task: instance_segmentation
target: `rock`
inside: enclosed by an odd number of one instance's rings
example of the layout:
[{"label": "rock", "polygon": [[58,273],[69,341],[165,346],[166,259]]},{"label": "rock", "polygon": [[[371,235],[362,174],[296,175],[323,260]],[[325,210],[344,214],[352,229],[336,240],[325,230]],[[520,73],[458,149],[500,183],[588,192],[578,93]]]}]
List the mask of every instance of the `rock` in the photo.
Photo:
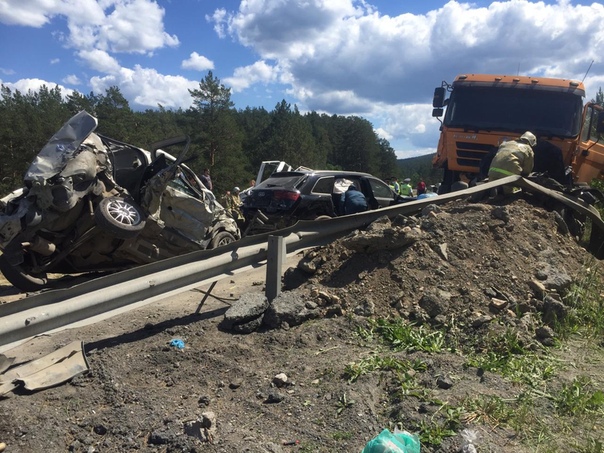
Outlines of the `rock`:
[{"label": "rock", "polygon": [[453,383],[450,378],[442,376],[437,378],[437,385],[439,388],[447,390],[453,387]]},{"label": "rock", "polygon": [[233,330],[240,333],[248,333],[258,328],[262,322],[262,316],[268,307],[269,303],[266,297],[260,293],[244,293],[226,312],[220,327],[227,330]]},{"label": "rock", "polygon": [[286,374],[284,373],[280,373],[273,377],[272,383],[278,387],[283,387],[288,384],[288,378]]},{"label": "rock", "polygon": [[490,305],[497,310],[500,310],[506,307],[508,303],[506,300],[504,300],[496,298],[492,298],[491,301]]},{"label": "rock", "polygon": [[291,326],[299,325],[308,320],[320,317],[320,310],[310,310],[305,307],[305,300],[301,293],[294,291],[282,293],[273,300],[264,314],[263,320],[263,324],[270,328],[279,328],[284,322]]},{"label": "rock", "polygon": [[423,216],[427,216],[432,213],[436,214],[442,212],[442,210],[438,205],[434,204],[430,204],[426,206],[421,210],[421,215]]},{"label": "rock", "polygon": [[445,243],[443,243],[438,245],[438,249],[437,250],[440,256],[446,261],[448,261],[447,244]]},{"label": "rock", "polygon": [[542,299],[546,294],[547,290],[544,284],[540,281],[536,279],[534,279],[529,282],[529,286],[533,292],[535,296]]},{"label": "rock", "polygon": [[214,412],[209,411],[201,414],[200,419],[186,422],[184,424],[184,431],[186,435],[197,438],[203,442],[214,442],[216,438],[216,416]]},{"label": "rock", "polygon": [[433,290],[426,293],[420,298],[419,302],[419,306],[432,318],[433,318],[440,314],[444,314],[448,310],[451,294],[445,291],[436,289],[438,290]]},{"label": "rock", "polygon": [[369,317],[375,314],[375,303],[371,299],[367,298],[354,308],[354,313],[359,316]]},{"label": "rock", "polygon": [[491,211],[491,215],[495,218],[504,221],[504,223],[508,223],[510,220],[509,212],[506,206],[500,206],[495,208]]},{"label": "rock", "polygon": [[282,402],[285,398],[285,396],[279,392],[274,390],[273,390],[271,391],[270,391],[266,400],[265,403],[272,404],[278,403]]},{"label": "rock", "polygon": [[475,318],[473,319],[471,324],[473,328],[477,328],[492,321],[492,316],[484,314],[480,314]]},{"label": "rock", "polygon": [[244,380],[240,378],[236,378],[232,380],[229,385],[229,388],[233,390],[237,389],[242,386],[243,381]]},{"label": "rock", "polygon": [[567,312],[567,307],[561,302],[557,300],[550,296],[546,296],[544,299],[543,314],[543,322],[549,326],[553,326],[557,323],[561,321],[566,318]]},{"label": "rock", "polygon": [[155,430],[150,434],[148,439],[148,443],[154,445],[164,445],[169,443],[176,437],[175,433],[169,431]]},{"label": "rock", "polygon": [[393,228],[389,227],[388,229],[380,232],[372,231],[360,231],[346,236],[342,241],[342,245],[351,250],[360,253],[372,253],[384,250],[396,250],[410,245],[422,238],[424,233],[420,230],[416,228],[407,230],[399,228]]},{"label": "rock", "polygon": [[317,266],[315,262],[302,259],[298,264],[298,269],[299,269],[305,273],[310,275],[314,274],[317,270]]},{"label": "rock", "polygon": [[549,338],[554,338],[555,334],[552,328],[548,326],[539,326],[541,327],[537,328],[535,332],[537,339],[541,340]]}]

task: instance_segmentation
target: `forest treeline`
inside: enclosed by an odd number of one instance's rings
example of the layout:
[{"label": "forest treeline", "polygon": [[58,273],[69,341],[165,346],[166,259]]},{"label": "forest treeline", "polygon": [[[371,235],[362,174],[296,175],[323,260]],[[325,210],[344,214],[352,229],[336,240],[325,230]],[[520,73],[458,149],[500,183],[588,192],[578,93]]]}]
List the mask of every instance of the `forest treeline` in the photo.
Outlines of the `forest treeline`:
[{"label": "forest treeline", "polygon": [[262,160],[283,160],[294,166],[302,166],[319,169],[340,169],[369,172],[384,179],[395,174],[401,178],[405,172],[398,168],[396,155],[388,141],[377,136],[370,122],[360,117],[319,114],[315,112],[301,114],[296,107],[283,100],[271,111],[261,108],[235,109],[229,90],[209,71],[196,89],[189,90],[193,102],[189,109],[171,110],[159,105],[157,109],[133,111],[118,87],[110,87],[105,93],[84,95],[77,92],[65,95],[57,85],[54,89],[43,85],[37,92],[22,93],[2,85],[0,95],[0,193],[5,194],[21,186],[23,176],[34,157],[66,120],[81,110],[85,110],[98,119],[97,133],[143,148],[155,142],[176,136],[187,135],[191,138],[191,154],[197,157],[188,164],[200,174],[203,168],[210,168],[217,196],[236,186],[247,187],[248,182],[255,177]]}]

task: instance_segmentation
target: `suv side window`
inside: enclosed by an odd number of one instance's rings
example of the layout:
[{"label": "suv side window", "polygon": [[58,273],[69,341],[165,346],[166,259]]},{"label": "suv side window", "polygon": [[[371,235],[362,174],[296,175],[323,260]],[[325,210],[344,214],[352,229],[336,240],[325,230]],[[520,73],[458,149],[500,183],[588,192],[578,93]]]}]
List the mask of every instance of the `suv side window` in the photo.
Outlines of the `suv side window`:
[{"label": "suv side window", "polygon": [[393,199],[393,193],[391,189],[384,183],[378,180],[372,178],[368,178],[373,194],[375,198],[386,198]]},{"label": "suv side window", "polygon": [[322,177],[317,180],[310,193],[330,194],[332,193],[334,184],[334,177]]}]

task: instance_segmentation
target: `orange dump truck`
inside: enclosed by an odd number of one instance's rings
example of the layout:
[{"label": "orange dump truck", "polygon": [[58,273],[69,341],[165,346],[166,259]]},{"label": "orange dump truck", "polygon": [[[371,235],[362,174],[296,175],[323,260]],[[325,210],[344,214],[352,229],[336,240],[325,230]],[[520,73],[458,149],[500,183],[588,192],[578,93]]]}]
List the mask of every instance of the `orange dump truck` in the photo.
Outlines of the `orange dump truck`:
[{"label": "orange dump truck", "polygon": [[432,115],[441,121],[440,136],[436,155],[433,160],[433,166],[445,169],[439,193],[449,192],[460,181],[467,183],[481,178],[488,169],[489,160],[503,141],[517,138],[526,131],[530,131],[539,139],[535,148],[535,172],[547,172],[550,177],[566,185],[582,182],[588,183],[595,178],[602,178],[604,171],[604,113],[602,107],[592,103],[584,104],[585,88],[582,82],[564,79],[518,76],[469,74],[457,76],[452,84],[443,82],[442,86],[435,89]]}]

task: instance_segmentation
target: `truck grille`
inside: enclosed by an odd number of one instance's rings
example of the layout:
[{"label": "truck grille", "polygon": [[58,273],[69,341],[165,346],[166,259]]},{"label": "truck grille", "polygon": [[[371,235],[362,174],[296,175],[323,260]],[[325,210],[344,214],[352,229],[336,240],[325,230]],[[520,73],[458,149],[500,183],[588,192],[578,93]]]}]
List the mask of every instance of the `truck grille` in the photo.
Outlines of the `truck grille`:
[{"label": "truck grille", "polygon": [[470,142],[456,142],[456,151],[457,157],[456,161],[459,166],[464,166],[479,167],[480,162],[483,157],[496,148],[496,146],[485,144]]}]

